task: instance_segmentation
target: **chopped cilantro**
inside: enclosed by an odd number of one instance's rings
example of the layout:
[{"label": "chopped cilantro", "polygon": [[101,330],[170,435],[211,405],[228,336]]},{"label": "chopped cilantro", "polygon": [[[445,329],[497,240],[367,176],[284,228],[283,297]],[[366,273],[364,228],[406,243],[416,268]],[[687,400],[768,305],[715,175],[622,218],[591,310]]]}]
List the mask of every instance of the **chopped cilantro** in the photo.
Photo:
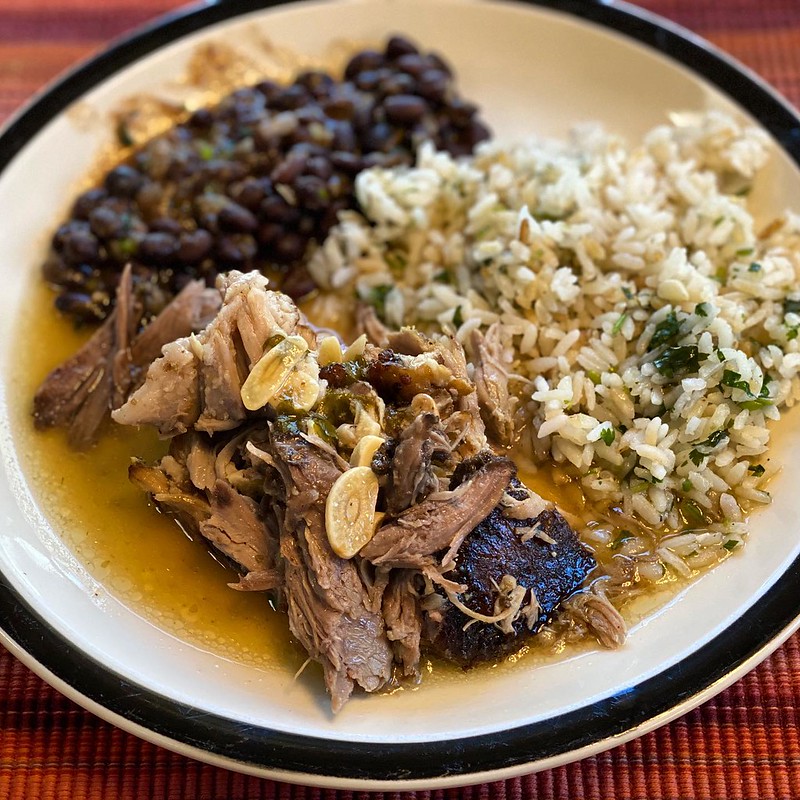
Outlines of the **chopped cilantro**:
[{"label": "chopped cilantro", "polygon": [[758,464],[754,465],[750,465],[747,470],[752,473],[754,476],[759,477],[765,473],[765,469],[763,465]]},{"label": "chopped cilantro", "polygon": [[370,305],[374,307],[377,314],[381,319],[385,321],[386,307],[386,300],[393,287],[391,284],[381,284],[370,289],[366,301]]},{"label": "chopped cilantro", "polygon": [[682,514],[688,524],[700,524],[705,522],[705,516],[697,504],[689,500],[683,500],[680,507]]},{"label": "chopped cilantro", "polygon": [[387,251],[384,256],[384,259],[386,263],[393,272],[403,272],[407,264],[407,258],[403,253],[395,251]]},{"label": "chopped cilantro", "polygon": [[628,313],[622,313],[614,324],[611,331],[612,336],[616,336],[620,332],[623,325],[628,317]]},{"label": "chopped cilantro", "polygon": [[667,378],[672,378],[677,375],[696,370],[699,365],[699,351],[697,346],[693,345],[677,346],[668,347],[663,353],[653,360],[654,365],[660,374]]},{"label": "chopped cilantro", "polygon": [[800,299],[785,298],[783,302],[783,309],[784,315],[791,313],[800,314]]},{"label": "chopped cilantro", "polygon": [[726,551],[731,552],[736,549],[740,545],[739,541],[733,539],[729,539],[723,543],[723,547]]},{"label": "chopped cilantro", "polygon": [[718,349],[715,351],[719,362],[722,363],[726,360],[726,358],[722,352],[722,351]]},{"label": "chopped cilantro", "polygon": [[[704,459],[710,455],[710,451],[717,447],[722,442],[729,437],[728,430],[721,429],[714,432],[705,440],[699,443],[696,448],[691,450],[689,456],[690,460],[698,467]],[[709,448],[708,451],[701,450],[700,448]]]},{"label": "chopped cilantro", "polygon": [[608,427],[601,430],[600,437],[605,444],[609,446],[614,442],[616,434],[614,428]]},{"label": "chopped cilantro", "polygon": [[458,305],[455,309],[452,320],[454,327],[458,328],[462,325],[464,321],[462,309],[462,305]]},{"label": "chopped cilantro", "polygon": [[203,161],[210,161],[215,156],[215,149],[213,145],[206,141],[200,140],[197,145],[198,153]]},{"label": "chopped cilantro", "polygon": [[768,385],[770,381],[770,375],[765,375],[761,390],[757,396],[752,392],[749,385],[746,381],[742,380],[740,374],[732,370],[724,370],[723,375],[721,380],[721,384],[732,388],[738,389],[746,394],[749,399],[739,402],[739,405],[748,410],[756,410],[772,404],[772,400],[770,399]]},{"label": "chopped cilantro", "polygon": [[735,371],[726,369],[724,371],[720,383],[726,386],[739,389],[749,395],[752,395],[749,384],[745,381],[741,379],[741,375]]},{"label": "chopped cilantro", "polygon": [[798,328],[790,328],[787,333],[786,336],[787,341],[791,341],[797,338],[798,334]]},{"label": "chopped cilantro", "polygon": [[752,262],[749,267],[748,270],[749,272],[754,273],[760,272],[762,268],[761,264],[757,262]]},{"label": "chopped cilantro", "polygon": [[620,548],[623,543],[631,539],[635,538],[634,534],[630,531],[622,528],[609,546],[609,549],[616,550]]},{"label": "chopped cilantro", "polygon": [[132,136],[126,120],[120,120],[116,127],[117,138],[120,144],[124,147],[131,147],[135,142],[133,136]]},{"label": "chopped cilantro", "polygon": [[695,314],[700,317],[704,318],[708,316],[708,304],[704,302],[700,302],[702,303],[697,304],[695,308]]},{"label": "chopped cilantro", "polygon": [[663,321],[658,323],[648,345],[648,350],[653,350],[658,347],[672,343],[680,336],[680,322],[677,317],[675,311],[670,311]]},{"label": "chopped cilantro", "polygon": [[724,215],[716,218],[713,222],[713,226],[716,227],[726,220]]},{"label": "chopped cilantro", "polygon": [[446,270],[442,270],[433,276],[433,280],[438,283],[448,284],[452,284],[453,280],[451,274]]},{"label": "chopped cilantro", "polygon": [[633,299],[634,295],[633,291],[626,287],[622,287],[621,290],[626,299],[630,300]]}]

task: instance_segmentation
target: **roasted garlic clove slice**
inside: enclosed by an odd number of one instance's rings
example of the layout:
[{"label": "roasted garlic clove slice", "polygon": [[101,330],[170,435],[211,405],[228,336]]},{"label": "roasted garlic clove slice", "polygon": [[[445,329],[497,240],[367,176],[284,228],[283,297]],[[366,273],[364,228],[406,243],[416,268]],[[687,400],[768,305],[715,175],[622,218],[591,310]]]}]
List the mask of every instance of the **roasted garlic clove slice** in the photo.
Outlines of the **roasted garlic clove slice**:
[{"label": "roasted garlic clove slice", "polygon": [[369,467],[377,450],[384,444],[384,438],[378,435],[366,435],[358,441],[351,455],[350,462],[352,467],[364,466]]},{"label": "roasted garlic clove slice", "polygon": [[367,338],[366,334],[361,334],[345,351],[341,359],[344,362],[353,361],[361,357],[364,353],[367,342]]},{"label": "roasted garlic clove slice", "polygon": [[241,389],[241,399],[247,410],[256,410],[261,408],[280,392],[295,367],[305,355],[308,350],[308,345],[302,337],[295,335],[285,338],[265,353],[252,369]]},{"label": "roasted garlic clove slice", "polygon": [[320,342],[318,352],[318,362],[320,367],[326,366],[332,363],[339,363],[343,361],[342,347],[340,341],[334,336],[327,336]]},{"label": "roasted garlic clove slice", "polygon": [[307,412],[311,410],[319,398],[320,393],[319,370],[317,360],[308,352],[290,373],[280,394],[280,399],[287,402],[296,412]]},{"label": "roasted garlic clove slice", "polygon": [[347,470],[335,481],[327,498],[325,518],[327,536],[334,553],[343,558],[351,558],[372,539],[380,519],[376,514],[376,507],[379,489],[378,478],[369,466],[357,466]]}]

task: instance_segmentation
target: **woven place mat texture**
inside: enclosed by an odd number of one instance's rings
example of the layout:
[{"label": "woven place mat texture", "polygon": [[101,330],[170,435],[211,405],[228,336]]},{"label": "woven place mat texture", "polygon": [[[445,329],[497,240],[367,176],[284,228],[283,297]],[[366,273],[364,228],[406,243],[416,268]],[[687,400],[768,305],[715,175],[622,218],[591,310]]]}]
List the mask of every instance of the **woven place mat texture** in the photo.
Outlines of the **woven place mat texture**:
[{"label": "woven place mat texture", "polygon": [[[409,793],[401,796],[423,800],[518,800],[523,797],[544,800],[636,800],[800,798],[800,634],[791,639],[757,669],[712,700],[669,725],[602,754],[560,768],[500,782],[452,790]],[[367,798],[363,793],[302,788],[241,775],[179,756],[114,728],[60,695],[3,650],[0,654],[0,800],[185,800],[298,798],[302,800]],[[171,0],[1,0],[0,5],[0,122],[59,72],[107,44],[111,39],[179,5]],[[643,0],[640,4],[699,33],[744,62],[795,103],[800,105],[800,0]],[[400,798],[401,794],[383,793],[374,796]]]}]

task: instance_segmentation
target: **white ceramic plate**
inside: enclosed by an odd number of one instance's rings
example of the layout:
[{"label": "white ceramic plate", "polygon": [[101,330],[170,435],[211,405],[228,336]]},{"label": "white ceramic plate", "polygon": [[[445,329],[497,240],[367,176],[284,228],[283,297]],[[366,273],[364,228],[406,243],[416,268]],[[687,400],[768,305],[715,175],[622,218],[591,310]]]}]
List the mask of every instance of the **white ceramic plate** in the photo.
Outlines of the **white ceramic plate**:
[{"label": "white ceramic plate", "polygon": [[[142,619],[87,573],[42,514],[23,477],[3,397],[2,447],[7,479],[0,488],[0,637],[18,656],[49,682],[103,717],[150,740],[207,761],[259,775],[318,785],[400,789],[472,783],[554,766],[624,741],[676,717],[734,680],[780,644],[798,624],[800,589],[797,466],[789,463],[774,485],[775,503],[755,518],[746,551],[702,578],[666,608],[636,627],[622,651],[585,653],[563,663],[480,672],[389,696],[356,697],[336,719],[329,714],[321,686],[293,681],[289,670],[260,670],[230,661],[178,640]],[[127,96],[154,89],[180,74],[192,49],[205,40],[245,41],[257,28],[272,41],[312,55],[321,52],[335,36],[378,41],[401,31],[445,55],[456,68],[463,94],[480,102],[489,122],[500,136],[563,135],[576,121],[595,120],[633,139],[674,113],[724,107],[758,120],[776,140],[776,154],[753,196],[765,217],[800,196],[800,121],[792,109],[756,78],[690,34],[631,7],[587,0],[522,4],[448,0],[362,0],[284,5],[246,0],[230,0],[172,16],[126,40],[61,80],[13,121],[0,138],[0,281],[0,328],[4,376],[14,355],[14,322],[28,274],[38,269],[57,217],[111,134],[107,127],[75,124],[89,112],[102,116]],[[781,455],[800,442],[800,415],[791,413],[781,427]],[[69,113],[78,100],[82,114]]]}]

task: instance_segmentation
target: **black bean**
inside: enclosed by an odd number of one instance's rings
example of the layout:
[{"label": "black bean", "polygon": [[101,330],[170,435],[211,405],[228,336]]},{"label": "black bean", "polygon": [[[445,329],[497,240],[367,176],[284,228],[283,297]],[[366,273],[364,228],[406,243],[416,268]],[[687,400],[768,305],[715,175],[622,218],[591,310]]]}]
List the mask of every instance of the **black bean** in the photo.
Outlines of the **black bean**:
[{"label": "black bean", "polygon": [[178,220],[170,217],[166,217],[162,216],[155,219],[150,223],[150,229],[155,232],[169,233],[178,237],[183,231],[183,227]]},{"label": "black bean", "polygon": [[50,253],[42,267],[42,273],[45,280],[51,283],[58,284],[64,284],[70,281],[73,274],[69,267],[61,257],[54,253]]},{"label": "black bean", "polygon": [[256,256],[258,248],[255,239],[251,236],[247,234],[231,234],[222,236],[216,241],[216,252],[219,259],[226,264],[233,264],[238,265],[246,263]]},{"label": "black bean", "polygon": [[361,170],[363,165],[362,158],[351,152],[337,150],[331,153],[331,161],[334,167],[350,175],[355,175]]},{"label": "black bean", "polygon": [[193,263],[201,260],[207,256],[211,250],[213,243],[213,237],[206,229],[199,228],[193,231],[187,231],[181,234],[179,240],[179,248],[177,252],[178,259],[184,262]]},{"label": "black bean", "polygon": [[248,209],[252,211],[256,210],[261,202],[267,194],[272,191],[272,186],[271,181],[267,178],[258,179],[249,177],[238,183],[233,184],[229,189],[229,196],[236,202]]},{"label": "black bean", "polygon": [[214,122],[214,116],[210,110],[205,108],[200,108],[194,112],[187,121],[188,126],[196,130],[205,130],[211,127]]},{"label": "black bean", "polygon": [[326,180],[333,174],[333,168],[330,161],[326,156],[320,155],[309,157],[306,167],[306,172],[310,174]]},{"label": "black bean", "polygon": [[138,256],[145,261],[157,264],[167,264],[171,262],[177,254],[179,249],[179,242],[177,237],[169,233],[153,232],[144,236],[139,244],[138,251]]},{"label": "black bean", "polygon": [[428,69],[420,77],[418,83],[418,91],[421,96],[431,101],[438,102],[443,102],[446,98],[449,85],[449,78],[446,73],[439,69]]},{"label": "black bean", "polygon": [[417,82],[412,76],[406,73],[396,73],[381,81],[378,88],[381,94],[385,96],[408,94],[415,94],[417,91]]},{"label": "black bean", "polygon": [[106,199],[107,195],[106,189],[98,188],[93,188],[85,192],[78,197],[75,202],[72,209],[72,216],[83,220],[87,219],[91,211]]},{"label": "black bean", "polygon": [[90,231],[78,230],[71,233],[64,241],[62,255],[66,262],[73,265],[85,262],[94,263],[99,257],[100,253],[98,240]]},{"label": "black bean", "polygon": [[300,154],[294,154],[286,159],[277,166],[270,175],[271,180],[276,184],[292,184],[296,179],[304,170],[307,162],[307,156]]},{"label": "black bean", "polygon": [[385,153],[392,149],[398,142],[402,134],[386,123],[378,123],[366,132],[362,139],[363,146],[369,150]]},{"label": "black bean", "polygon": [[355,83],[358,88],[365,92],[371,92],[376,89],[381,82],[389,77],[391,73],[387,70],[367,70],[359,73],[355,79]]},{"label": "black bean", "polygon": [[95,208],[90,212],[88,220],[92,231],[95,235],[101,238],[110,238],[119,235],[122,231],[124,226],[123,221],[119,213],[108,207],[102,205]]},{"label": "black bean", "polygon": [[414,124],[420,120],[428,109],[427,103],[422,98],[412,95],[396,95],[387,98],[384,102],[384,107],[387,118],[390,122],[405,126],[409,126]]},{"label": "black bean", "polygon": [[331,149],[339,151],[351,151],[356,148],[357,142],[355,133],[351,124],[347,122],[336,122],[331,127],[333,134]]},{"label": "black bean", "polygon": [[404,37],[400,36],[392,36],[389,40],[386,47],[386,57],[393,60],[405,55],[414,54],[419,54],[418,48],[410,41]]},{"label": "black bean", "polygon": [[383,54],[373,50],[364,50],[354,55],[345,68],[344,74],[345,80],[351,80],[359,74],[365,71],[378,69],[384,65],[385,61]]},{"label": "black bean", "polygon": [[427,56],[432,68],[437,69],[445,73],[448,77],[452,77],[452,70],[447,61],[443,59],[440,55],[434,52],[430,52]]},{"label": "black bean", "polygon": [[261,204],[260,209],[260,215],[263,219],[288,225],[295,224],[300,215],[298,210],[289,204],[280,196],[276,194],[266,198]]},{"label": "black bean", "polygon": [[328,186],[325,181],[315,175],[302,175],[294,182],[294,189],[297,196],[297,201],[299,206],[313,211],[318,211],[326,206],[330,201],[331,197],[328,191]]},{"label": "black bean", "polygon": [[448,115],[454,124],[459,127],[467,127],[472,119],[477,114],[477,106],[460,98],[454,98],[450,103],[446,110]]},{"label": "black bean", "polygon": [[110,194],[119,197],[126,197],[131,198],[135,196],[143,184],[144,178],[139,171],[127,165],[123,164],[110,171],[106,177],[105,182],[105,187]]},{"label": "black bean", "polygon": [[318,98],[325,96],[334,84],[333,78],[326,73],[318,70],[305,71],[296,77],[295,83],[299,84],[309,91],[312,95]]},{"label": "black bean", "polygon": [[311,100],[308,91],[302,86],[295,84],[284,89],[269,100],[269,106],[277,110],[293,110],[298,109]]},{"label": "black bean", "polygon": [[[56,308],[63,313],[87,322],[96,322],[105,316],[103,305],[109,301],[109,297],[94,298],[88,294],[77,292],[64,292],[56,297],[55,302]],[[101,302],[97,302],[98,298]]]},{"label": "black bean", "polygon": [[427,70],[431,67],[430,62],[423,56],[416,54],[407,54],[399,57],[396,62],[396,66],[402,71],[407,73],[416,78],[418,78]]},{"label": "black bean", "polygon": [[294,300],[298,301],[310,294],[317,288],[314,280],[304,265],[301,264],[288,270],[281,283],[280,287],[281,291],[285,293]]},{"label": "black bean", "polygon": [[330,99],[324,102],[322,106],[323,111],[329,118],[337,120],[348,120],[352,118],[355,107],[353,100],[343,97],[339,97]]},{"label": "black bean", "polygon": [[276,261],[282,264],[289,264],[300,260],[304,254],[307,246],[307,240],[296,233],[289,231],[279,238],[273,245],[272,251]]},{"label": "black bean", "polygon": [[268,101],[279,94],[283,89],[282,85],[270,80],[265,80],[253,86],[255,89],[265,96]]},{"label": "black bean", "polygon": [[284,233],[284,227],[280,224],[276,222],[264,222],[260,224],[256,234],[257,241],[262,245],[268,245],[276,241]]},{"label": "black bean", "polygon": [[258,224],[257,220],[251,211],[236,203],[230,202],[221,209],[218,213],[218,225],[224,230],[241,233],[247,233],[252,232],[257,228]]},{"label": "black bean", "polygon": [[484,123],[477,119],[473,118],[470,123],[469,127],[466,132],[467,141],[470,146],[470,150],[477,144],[490,138],[491,136],[491,131]]}]

